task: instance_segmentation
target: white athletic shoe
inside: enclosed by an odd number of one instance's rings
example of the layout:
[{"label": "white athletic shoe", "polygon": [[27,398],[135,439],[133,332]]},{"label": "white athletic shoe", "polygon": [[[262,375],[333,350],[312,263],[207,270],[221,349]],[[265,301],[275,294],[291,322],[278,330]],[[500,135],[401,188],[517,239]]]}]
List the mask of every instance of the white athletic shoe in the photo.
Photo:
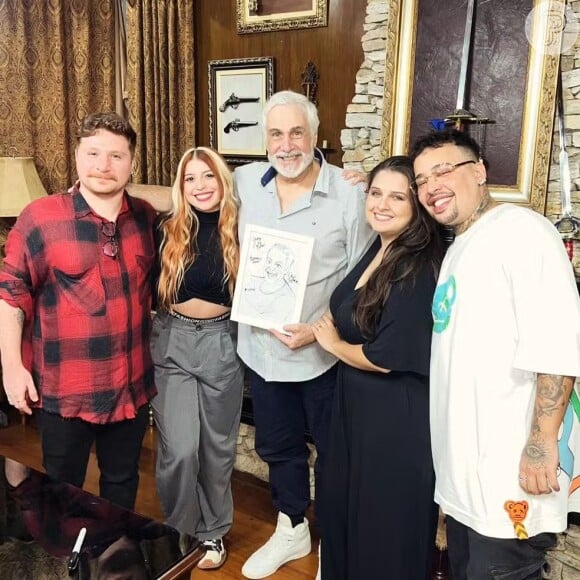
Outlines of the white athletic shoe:
[{"label": "white athletic shoe", "polygon": [[253,580],[260,580],[275,573],[284,563],[307,556],[311,550],[311,542],[308,522],[305,517],[302,523],[293,528],[289,517],[280,511],[278,517],[277,526],[275,532],[265,544],[250,556],[242,568],[243,577]]},{"label": "white athletic shoe", "polygon": [[221,538],[208,540],[202,542],[203,546],[206,550],[206,552],[202,559],[198,562],[197,567],[201,569],[208,570],[216,569],[222,566],[225,562],[227,557],[227,553]]}]

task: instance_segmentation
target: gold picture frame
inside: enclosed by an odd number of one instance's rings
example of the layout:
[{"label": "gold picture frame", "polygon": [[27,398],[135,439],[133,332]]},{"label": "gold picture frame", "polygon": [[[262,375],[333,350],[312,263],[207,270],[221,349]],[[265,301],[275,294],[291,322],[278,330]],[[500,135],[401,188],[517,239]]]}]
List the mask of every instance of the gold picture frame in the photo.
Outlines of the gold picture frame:
[{"label": "gold picture frame", "polygon": [[[557,13],[563,5],[555,0],[534,0],[533,18],[530,36],[526,86],[524,95],[522,128],[518,161],[517,182],[512,184],[489,184],[490,192],[497,201],[521,204],[543,213],[546,205],[547,187],[554,119],[556,83],[559,72],[559,54],[550,54],[537,48],[554,44],[554,34],[561,35],[562,30],[555,30],[544,11],[535,9],[541,3],[549,2],[548,13]],[[411,120],[411,109],[416,49],[416,37],[419,0],[390,0],[386,47],[386,60],[381,141],[381,158],[396,154],[403,154],[408,151]]]},{"label": "gold picture frame", "polygon": [[281,11],[279,0],[236,0],[237,22],[237,30],[239,34],[264,32],[328,26],[327,0],[287,0],[282,4],[286,7]]}]

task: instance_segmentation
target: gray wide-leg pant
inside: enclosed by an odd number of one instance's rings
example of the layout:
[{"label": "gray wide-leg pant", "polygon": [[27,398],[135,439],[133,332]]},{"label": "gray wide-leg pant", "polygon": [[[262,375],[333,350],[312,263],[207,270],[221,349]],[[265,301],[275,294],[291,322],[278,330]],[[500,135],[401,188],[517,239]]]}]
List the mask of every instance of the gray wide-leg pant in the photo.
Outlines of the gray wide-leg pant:
[{"label": "gray wide-leg pant", "polygon": [[182,532],[194,535],[201,540],[220,538],[230,530],[233,519],[233,504],[230,479],[234,464],[241,409],[243,385],[243,368],[236,354],[235,324],[228,319],[215,322],[187,321],[159,312],[153,321],[152,350],[158,394],[152,402],[158,433],[157,486],[162,507],[168,524]]}]

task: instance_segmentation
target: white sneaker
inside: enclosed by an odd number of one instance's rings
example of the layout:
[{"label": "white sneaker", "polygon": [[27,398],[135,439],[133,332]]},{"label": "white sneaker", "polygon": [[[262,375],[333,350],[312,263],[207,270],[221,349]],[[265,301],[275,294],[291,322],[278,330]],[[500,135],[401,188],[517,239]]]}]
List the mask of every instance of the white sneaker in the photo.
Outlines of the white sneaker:
[{"label": "white sneaker", "polygon": [[221,538],[208,540],[202,542],[203,546],[206,550],[206,552],[202,559],[198,562],[197,567],[201,569],[208,570],[216,569],[222,566],[225,562],[227,557],[227,553]]},{"label": "white sneaker", "polygon": [[321,541],[319,542],[318,551],[318,557],[319,559],[318,568],[315,580],[321,580],[322,576],[321,575]]},{"label": "white sneaker", "polygon": [[250,556],[242,568],[243,577],[253,580],[258,580],[274,574],[284,563],[307,556],[311,550],[311,542],[308,522],[305,517],[302,523],[293,528],[289,517],[280,511],[278,517],[277,526],[275,532],[265,544]]}]

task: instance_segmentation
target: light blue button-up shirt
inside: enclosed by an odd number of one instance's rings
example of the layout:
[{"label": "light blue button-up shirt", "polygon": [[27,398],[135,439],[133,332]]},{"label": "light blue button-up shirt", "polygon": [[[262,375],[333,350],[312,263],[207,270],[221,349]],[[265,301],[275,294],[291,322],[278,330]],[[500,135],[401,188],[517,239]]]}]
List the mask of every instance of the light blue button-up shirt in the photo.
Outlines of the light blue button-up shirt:
[{"label": "light blue button-up shirt", "polygon": [[[328,164],[317,149],[316,157],[321,167],[314,189],[295,202],[286,213],[282,213],[275,182],[276,170],[267,162],[256,162],[235,169],[236,192],[241,204],[239,216],[239,238],[243,240],[245,227],[250,224],[312,237],[315,241],[300,322],[312,323],[326,312],[332,291],[360,259],[376,235],[368,225],[365,218],[365,192],[361,184],[355,186],[344,180],[341,169]],[[292,351],[267,330],[239,323],[238,338],[238,354],[246,365],[267,381],[285,382],[306,381],[322,374],[337,361],[316,343]]]}]

